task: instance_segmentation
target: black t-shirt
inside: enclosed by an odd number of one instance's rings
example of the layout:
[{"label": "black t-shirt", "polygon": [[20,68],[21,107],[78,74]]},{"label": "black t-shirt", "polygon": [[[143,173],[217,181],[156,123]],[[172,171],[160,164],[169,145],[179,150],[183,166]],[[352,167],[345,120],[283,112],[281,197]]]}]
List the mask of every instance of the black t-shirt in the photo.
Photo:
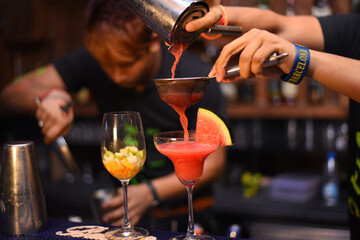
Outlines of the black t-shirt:
[{"label": "black t-shirt", "polygon": [[[349,180],[348,191],[348,202],[350,221],[351,239],[360,239],[360,104],[350,99],[350,104],[348,120],[349,128],[349,157],[348,176]],[[325,41],[325,51],[331,53],[351,58],[360,60],[360,14],[350,14],[348,15],[336,15],[328,17],[323,17],[319,18],[320,23],[322,28]]]},{"label": "black t-shirt", "polygon": [[[152,135],[157,132],[178,130],[182,130],[178,115],[171,107],[161,100],[157,92],[154,82],[150,81],[143,92],[139,93],[133,89],[126,89],[118,86],[109,78],[86,48],[82,48],[69,54],[54,62],[56,68],[64,82],[68,91],[73,92],[78,90],[82,87],[86,87],[92,92],[102,117],[103,113],[114,111],[139,111],[141,116],[146,137],[147,149],[147,156],[144,170],[137,175],[137,180],[150,179],[165,175],[173,171],[173,164],[154,148]],[[226,117],[226,113],[225,100],[220,91],[219,84],[215,81],[210,81],[205,96],[196,104],[185,112],[189,121],[189,129],[195,129],[197,109],[200,107],[211,109],[220,114]],[[175,77],[184,77],[207,76],[211,68],[209,64],[204,62],[197,56],[185,50],[176,69]],[[162,47],[162,66],[156,78],[167,78],[171,77],[171,67],[174,61],[174,56],[170,54],[164,44]]]}]

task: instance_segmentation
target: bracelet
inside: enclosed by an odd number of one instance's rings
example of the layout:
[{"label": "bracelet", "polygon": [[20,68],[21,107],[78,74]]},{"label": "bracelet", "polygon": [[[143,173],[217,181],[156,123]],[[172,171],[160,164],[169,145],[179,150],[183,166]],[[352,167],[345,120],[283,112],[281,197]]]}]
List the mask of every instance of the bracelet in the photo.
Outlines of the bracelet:
[{"label": "bracelet", "polygon": [[296,51],[295,60],[291,70],[289,74],[281,76],[282,81],[290,83],[297,85],[300,83],[305,76],[307,72],[310,62],[310,52],[308,48],[307,47],[294,44]]},{"label": "bracelet", "polygon": [[[218,23],[218,25],[222,25],[227,26],[228,24],[228,17],[226,13],[224,8],[221,5],[219,6],[222,13],[222,16]],[[201,36],[206,39],[209,40],[215,40],[221,37],[222,35],[223,34],[218,34],[214,36],[210,36],[205,33],[201,33]]]},{"label": "bracelet", "polygon": [[159,205],[160,201],[160,200],[157,193],[156,192],[156,191],[151,181],[146,180],[142,182],[145,183],[149,188],[153,196],[153,200],[151,204],[152,207],[155,207]]},{"label": "bracelet", "polygon": [[46,91],[41,95],[37,97],[40,102],[46,99],[47,98],[55,98],[64,100],[66,103],[66,105],[72,105],[72,99],[69,100],[65,97],[57,95],[53,96],[50,96],[50,94],[54,89],[55,91],[55,88],[51,88],[53,89],[50,89]]},{"label": "bracelet", "polygon": [[222,16],[218,23],[218,25],[222,25],[227,26],[228,24],[228,16],[225,10],[222,5],[219,5],[220,9],[222,13]]}]

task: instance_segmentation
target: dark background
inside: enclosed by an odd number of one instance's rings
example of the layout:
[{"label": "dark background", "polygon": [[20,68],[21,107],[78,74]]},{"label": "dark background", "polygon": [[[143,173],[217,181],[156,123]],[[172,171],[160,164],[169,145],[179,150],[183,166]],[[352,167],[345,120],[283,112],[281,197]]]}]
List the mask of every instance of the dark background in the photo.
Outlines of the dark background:
[{"label": "dark background", "polygon": [[[242,83],[232,85],[235,95],[227,95],[229,100],[228,112],[232,129],[235,139],[235,145],[228,148],[228,162],[223,177],[215,184],[214,211],[217,228],[205,230],[213,234],[226,235],[228,227],[234,224],[241,224],[243,237],[260,238],[264,236],[271,239],[267,232],[278,233],[274,239],[282,239],[282,231],[286,229],[295,235],[299,232],[313,232],[327,230],[335,240],[338,233],[340,238],[347,234],[346,190],[347,138],[347,99],[322,86],[315,85],[308,79],[302,83],[294,104],[290,106],[279,92],[280,103],[274,104],[274,92],[268,82],[251,79]],[[89,197],[94,190],[115,184],[114,180],[102,167],[100,155],[100,122],[96,107],[89,92],[85,89],[74,95],[76,120],[73,127],[66,138],[70,148],[82,171],[80,179],[74,179],[67,171],[52,152],[50,147],[44,145],[41,132],[35,119],[30,116],[11,115],[0,103],[0,143],[22,140],[34,141],[46,194],[49,217],[68,219],[72,216],[79,216],[85,221],[92,221],[93,217],[90,208]],[[83,45],[84,23],[84,10],[88,0],[20,0],[14,1],[0,0],[0,90],[18,76],[45,64]],[[283,172],[296,172],[316,174],[321,178],[325,157],[328,151],[335,151],[338,157],[341,186],[341,200],[338,206],[333,208],[324,207],[321,200],[320,191],[311,201],[301,204],[272,201],[268,195],[269,179]],[[225,37],[215,41],[197,41],[188,49],[200,55],[206,60],[213,61],[222,45],[232,38]],[[256,195],[250,199],[244,198],[241,177],[244,172],[259,173],[264,177],[260,189]],[[294,237],[293,239],[312,239]],[[239,1],[228,1],[232,4]],[[287,234],[284,239],[290,239]]]}]

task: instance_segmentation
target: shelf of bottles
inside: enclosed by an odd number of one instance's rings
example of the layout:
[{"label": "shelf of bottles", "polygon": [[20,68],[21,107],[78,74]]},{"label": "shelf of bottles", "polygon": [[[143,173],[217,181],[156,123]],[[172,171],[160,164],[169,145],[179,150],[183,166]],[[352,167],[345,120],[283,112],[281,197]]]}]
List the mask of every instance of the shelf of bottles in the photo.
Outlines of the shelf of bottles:
[{"label": "shelf of bottles", "polygon": [[335,92],[312,79],[304,79],[301,84],[297,86],[283,82],[279,79],[272,79],[268,80],[260,79],[245,79],[241,83],[231,84],[226,83],[221,86],[228,99],[228,113],[230,118],[263,118],[278,119],[299,118],[306,119],[310,118],[315,119],[337,119],[342,120],[347,118],[348,104],[348,98]]}]

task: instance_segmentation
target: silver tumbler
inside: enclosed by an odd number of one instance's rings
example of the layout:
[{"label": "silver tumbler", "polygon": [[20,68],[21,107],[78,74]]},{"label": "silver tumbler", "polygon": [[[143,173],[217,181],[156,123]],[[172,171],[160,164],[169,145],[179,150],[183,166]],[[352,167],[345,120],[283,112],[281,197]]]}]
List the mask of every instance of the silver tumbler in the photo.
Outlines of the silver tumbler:
[{"label": "silver tumbler", "polygon": [[47,221],[47,215],[45,198],[40,177],[38,162],[35,153],[34,143],[31,141],[23,141],[19,142],[13,142],[4,144],[0,168],[0,231],[7,234],[18,235],[28,234],[40,231],[46,227]]}]

